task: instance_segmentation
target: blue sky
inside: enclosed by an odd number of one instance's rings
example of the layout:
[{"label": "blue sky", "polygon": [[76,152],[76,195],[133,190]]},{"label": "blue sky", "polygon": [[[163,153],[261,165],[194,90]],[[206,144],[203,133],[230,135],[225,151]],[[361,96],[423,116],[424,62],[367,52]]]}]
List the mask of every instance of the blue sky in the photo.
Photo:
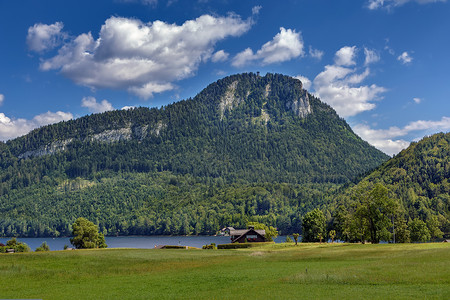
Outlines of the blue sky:
[{"label": "blue sky", "polygon": [[6,140],[25,134],[36,127],[93,113],[133,106],[159,106],[194,96],[210,83],[230,74],[255,71],[281,73],[299,78],[307,89],[335,108],[339,115],[346,119],[358,135],[388,154],[395,154],[415,140],[436,132],[448,132],[450,128],[450,4],[445,0],[365,0],[359,1],[309,0],[261,1],[207,0],[188,1],[166,0],[32,1],[0,1],[0,140]]}]

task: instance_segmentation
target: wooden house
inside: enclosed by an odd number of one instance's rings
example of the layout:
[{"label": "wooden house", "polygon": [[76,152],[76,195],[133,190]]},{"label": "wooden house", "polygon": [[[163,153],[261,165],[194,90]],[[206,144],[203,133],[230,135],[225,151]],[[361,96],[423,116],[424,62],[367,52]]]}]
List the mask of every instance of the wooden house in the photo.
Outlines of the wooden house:
[{"label": "wooden house", "polygon": [[255,230],[253,226],[249,226],[249,228],[247,229],[230,230],[230,233],[229,233],[231,240],[232,243],[256,242],[265,242],[265,230]]}]

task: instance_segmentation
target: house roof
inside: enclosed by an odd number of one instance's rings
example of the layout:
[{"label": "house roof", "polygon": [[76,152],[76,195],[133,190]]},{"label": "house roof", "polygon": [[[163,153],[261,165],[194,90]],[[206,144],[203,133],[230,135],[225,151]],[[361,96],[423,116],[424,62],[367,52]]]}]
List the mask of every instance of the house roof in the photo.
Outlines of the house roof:
[{"label": "house roof", "polygon": [[265,230],[246,229],[240,229],[238,230],[230,230],[230,236],[240,236],[244,234],[245,234],[250,231],[254,231],[259,234],[263,236],[265,236]]},{"label": "house roof", "polygon": [[255,230],[254,228],[250,228],[248,229],[236,230],[230,231],[230,235],[232,238],[232,243],[233,243],[238,240],[243,236],[250,232],[254,232],[263,237],[265,236],[265,230]]}]

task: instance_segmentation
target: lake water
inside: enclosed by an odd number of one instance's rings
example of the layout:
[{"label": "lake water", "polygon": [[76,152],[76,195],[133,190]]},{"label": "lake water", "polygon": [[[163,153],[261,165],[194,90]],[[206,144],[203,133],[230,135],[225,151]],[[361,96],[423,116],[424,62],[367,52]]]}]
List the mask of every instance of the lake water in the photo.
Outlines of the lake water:
[{"label": "lake water", "polygon": [[[195,247],[200,248],[204,245],[213,243],[218,244],[230,243],[230,237],[226,236],[122,236],[120,237],[104,237],[109,248],[132,248],[151,249],[158,245],[178,245]],[[68,237],[62,237],[60,238],[17,238],[18,241],[26,243],[31,249],[33,251],[45,241],[49,246],[51,250],[63,250],[65,245],[72,247]],[[276,243],[286,242],[286,236],[280,236],[275,239]],[[6,244],[6,242],[11,238],[0,238],[0,243]]]}]

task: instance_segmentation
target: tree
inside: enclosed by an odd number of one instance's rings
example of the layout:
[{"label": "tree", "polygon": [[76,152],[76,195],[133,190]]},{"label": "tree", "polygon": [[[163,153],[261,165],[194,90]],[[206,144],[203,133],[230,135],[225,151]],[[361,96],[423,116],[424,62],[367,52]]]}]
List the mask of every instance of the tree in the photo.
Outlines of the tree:
[{"label": "tree", "polygon": [[98,226],[92,222],[84,218],[80,217],[75,222],[72,226],[73,232],[74,237],[70,239],[71,244],[77,249],[94,248],[106,248],[107,246],[105,240],[104,235],[98,231]]},{"label": "tree", "polygon": [[316,242],[321,241],[324,236],[326,236],[326,219],[324,213],[318,209],[314,209],[306,214],[303,220],[302,225],[303,231],[303,235],[302,242]]},{"label": "tree", "polygon": [[360,220],[362,224],[366,223],[370,238],[371,243],[379,243],[381,239],[387,241],[391,240],[391,234],[388,230],[392,227],[391,218],[392,216],[397,214],[398,206],[397,202],[393,199],[389,198],[388,193],[388,189],[379,183],[378,183],[370,190],[360,190],[356,193],[359,198],[360,202],[356,210],[354,217]]},{"label": "tree", "polygon": [[334,239],[336,236],[336,231],[335,230],[331,230],[329,233],[329,237],[331,238],[332,242],[333,243],[334,243]]},{"label": "tree", "polygon": [[298,240],[299,234],[297,233],[293,233],[293,237],[295,241],[295,245],[298,245]]},{"label": "tree", "polygon": [[427,227],[425,222],[417,218],[416,217],[413,221],[409,222],[408,226],[410,231],[410,237],[412,242],[426,242],[430,240],[431,236],[428,228]]},{"label": "tree", "polygon": [[409,243],[410,241],[410,232],[408,229],[408,227],[405,220],[403,218],[399,218],[401,219],[397,220],[395,230],[395,242],[398,243]]},{"label": "tree", "polygon": [[250,222],[246,225],[249,226],[253,226],[255,230],[256,229],[261,229],[265,230],[265,237],[266,241],[271,242],[275,238],[278,236],[278,232],[275,227],[265,225],[265,224],[260,223],[256,222]]}]

